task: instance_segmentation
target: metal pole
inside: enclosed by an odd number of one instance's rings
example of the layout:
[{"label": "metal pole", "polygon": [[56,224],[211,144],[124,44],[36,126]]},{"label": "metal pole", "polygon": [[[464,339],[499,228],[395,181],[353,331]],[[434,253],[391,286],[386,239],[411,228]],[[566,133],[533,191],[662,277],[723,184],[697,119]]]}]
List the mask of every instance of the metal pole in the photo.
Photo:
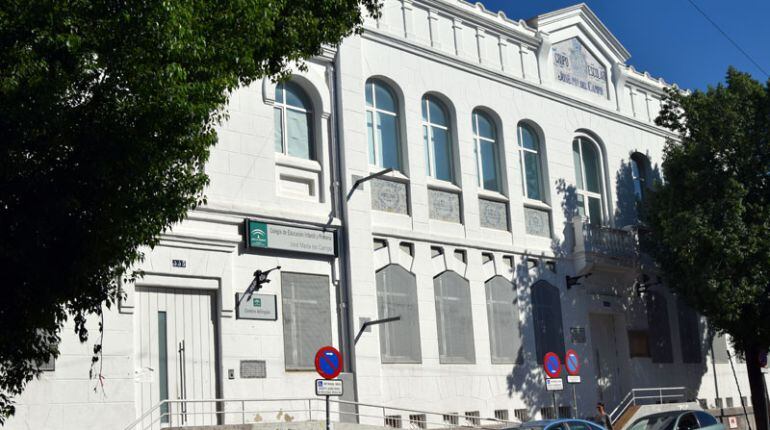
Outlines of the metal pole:
[{"label": "metal pole", "polygon": [[326,397],[325,395],[326,413],[326,430],[331,430],[330,419],[330,404],[329,397],[331,397],[327,395]]},{"label": "metal pole", "polygon": [[555,391],[552,392],[553,405],[554,415],[554,419],[558,419],[558,410],[557,406],[556,395]]},{"label": "metal pole", "polygon": [[242,399],[241,403],[242,413],[242,424],[245,424],[245,403]]},{"label": "metal pole", "polygon": [[732,359],[732,356],[728,349],[727,353],[728,357],[735,380],[742,406],[746,420],[746,423],[748,427],[748,430],[752,430],[749,419],[745,403],[744,404],[743,398],[737,376]]},{"label": "metal pole", "polygon": [[308,421],[312,421],[312,400],[310,399],[308,399]]},{"label": "metal pole", "polygon": [[572,384],[573,392],[573,396],[574,414],[574,418],[578,418],[578,408],[577,403],[576,388],[576,384]]}]

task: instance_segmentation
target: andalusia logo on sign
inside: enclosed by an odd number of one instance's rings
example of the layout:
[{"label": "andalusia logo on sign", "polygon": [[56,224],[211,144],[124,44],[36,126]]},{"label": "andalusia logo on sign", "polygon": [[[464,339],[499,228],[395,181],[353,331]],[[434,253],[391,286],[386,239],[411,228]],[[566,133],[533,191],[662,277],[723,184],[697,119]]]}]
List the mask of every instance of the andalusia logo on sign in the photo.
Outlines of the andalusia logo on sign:
[{"label": "andalusia logo on sign", "polygon": [[267,226],[265,223],[250,221],[249,224],[249,242],[250,246],[255,247],[261,247],[265,248],[268,247],[268,235]]}]

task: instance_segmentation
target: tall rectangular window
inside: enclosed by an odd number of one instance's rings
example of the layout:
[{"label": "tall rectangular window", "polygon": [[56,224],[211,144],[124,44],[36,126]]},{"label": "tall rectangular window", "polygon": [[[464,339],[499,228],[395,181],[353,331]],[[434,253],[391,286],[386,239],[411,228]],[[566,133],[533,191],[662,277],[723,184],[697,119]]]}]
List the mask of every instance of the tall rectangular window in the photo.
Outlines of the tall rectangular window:
[{"label": "tall rectangular window", "polygon": [[379,325],[380,350],[383,363],[421,363],[421,355],[418,306],[415,276],[399,265],[389,265],[376,273],[378,313],[380,319],[399,316],[400,320]]},{"label": "tall rectangular window", "polygon": [[[162,401],[168,399],[168,365],[167,342],[167,326],[166,311],[158,311],[158,346],[159,366],[158,370],[159,386],[159,399]],[[168,403],[163,403],[160,408],[161,418],[161,423],[169,423],[168,408]]]},{"label": "tall rectangular window", "polygon": [[440,364],[470,364],[475,363],[475,353],[472,316],[472,310],[470,298],[470,289],[468,281],[455,272],[447,271],[434,278],[434,285]]},{"label": "tall rectangular window", "polygon": [[316,352],[320,347],[331,344],[331,311],[329,293],[329,276],[283,272],[281,276],[281,285],[284,338],[284,350],[285,366],[287,370],[312,370],[314,366],[314,357]]},{"label": "tall rectangular window", "polygon": [[651,354],[653,363],[673,363],[673,357],[669,317],[666,298],[661,294],[657,292],[648,292],[645,297],[645,301],[650,337],[649,336]]},{"label": "tall rectangular window", "polygon": [[521,343],[519,320],[519,314],[516,301],[517,296],[513,283],[501,276],[496,276],[485,283],[491,354],[491,360],[493,364],[508,364],[521,363],[524,358],[520,355]]},{"label": "tall rectangular window", "polygon": [[683,362],[686,363],[701,363],[702,359],[702,331],[703,327],[701,323],[698,313],[680,298],[677,301],[677,308],[679,327],[679,333]]}]

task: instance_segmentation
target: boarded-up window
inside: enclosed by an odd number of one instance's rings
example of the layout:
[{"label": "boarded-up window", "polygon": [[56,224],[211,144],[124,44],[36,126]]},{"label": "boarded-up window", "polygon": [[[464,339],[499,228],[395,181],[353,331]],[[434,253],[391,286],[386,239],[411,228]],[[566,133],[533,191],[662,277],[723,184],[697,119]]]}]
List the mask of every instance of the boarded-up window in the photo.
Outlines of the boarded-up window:
[{"label": "boarded-up window", "polygon": [[655,292],[648,292],[645,297],[645,301],[649,331],[649,335],[651,354],[653,363],[673,363],[673,358],[671,337],[668,312],[666,299],[662,294]]},{"label": "boarded-up window", "polygon": [[683,363],[701,363],[701,358],[702,354],[701,347],[702,342],[700,318],[696,311],[692,308],[680,298],[677,301],[677,311],[678,315],[680,343],[682,351]]},{"label": "boarded-up window", "polygon": [[501,276],[496,276],[485,283],[491,355],[491,361],[495,364],[510,364],[523,362],[520,354],[521,342],[518,306],[515,288],[511,282]]},{"label": "boarded-up window", "polygon": [[651,357],[649,345],[649,339],[648,332],[644,330],[628,330],[629,350],[631,358],[644,357]]},{"label": "boarded-up window", "polygon": [[541,280],[535,283],[531,286],[531,298],[536,348],[536,358],[538,363],[542,363],[544,356],[547,352],[554,352],[561,355],[565,352],[563,327],[562,320],[562,314],[559,291],[557,288],[546,281]]},{"label": "boarded-up window", "polygon": [[328,276],[282,272],[281,281],[284,339],[284,352],[286,369],[293,370],[309,370],[314,368],[314,357],[316,352],[320,347],[331,344],[331,313],[329,293],[329,281]]},{"label": "boarded-up window", "polygon": [[455,272],[447,271],[434,278],[434,286],[440,362],[448,364],[457,363],[475,363],[475,354],[469,285],[468,281]]},{"label": "boarded-up window", "polygon": [[379,332],[381,356],[382,363],[421,363],[421,357],[419,323],[415,276],[399,265],[389,265],[376,273],[377,298],[378,302],[378,315],[380,319],[391,317],[400,316],[400,320],[379,325]]}]

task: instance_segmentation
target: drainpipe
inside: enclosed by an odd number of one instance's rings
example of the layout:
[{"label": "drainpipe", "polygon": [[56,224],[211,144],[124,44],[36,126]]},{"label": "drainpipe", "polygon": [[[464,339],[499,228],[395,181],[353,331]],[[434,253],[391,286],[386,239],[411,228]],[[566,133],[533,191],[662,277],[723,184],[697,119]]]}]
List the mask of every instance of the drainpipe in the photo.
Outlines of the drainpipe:
[{"label": "drainpipe", "polygon": [[338,313],[340,317],[339,337],[344,363],[344,371],[352,374],[353,384],[353,401],[358,402],[357,379],[355,373],[356,365],[353,339],[355,335],[352,320],[352,294],[350,281],[351,277],[351,264],[349,252],[350,246],[348,231],[346,195],[347,183],[343,161],[344,157],[342,146],[343,139],[341,134],[342,124],[342,118],[340,110],[341,103],[340,99],[341,77],[339,72],[340,54],[338,45],[333,62],[327,74],[328,85],[331,93],[332,108],[330,125],[331,131],[331,155],[334,195],[332,201],[333,213],[341,222],[341,227],[338,231],[337,240],[338,259],[340,267],[338,292],[339,299]]}]

